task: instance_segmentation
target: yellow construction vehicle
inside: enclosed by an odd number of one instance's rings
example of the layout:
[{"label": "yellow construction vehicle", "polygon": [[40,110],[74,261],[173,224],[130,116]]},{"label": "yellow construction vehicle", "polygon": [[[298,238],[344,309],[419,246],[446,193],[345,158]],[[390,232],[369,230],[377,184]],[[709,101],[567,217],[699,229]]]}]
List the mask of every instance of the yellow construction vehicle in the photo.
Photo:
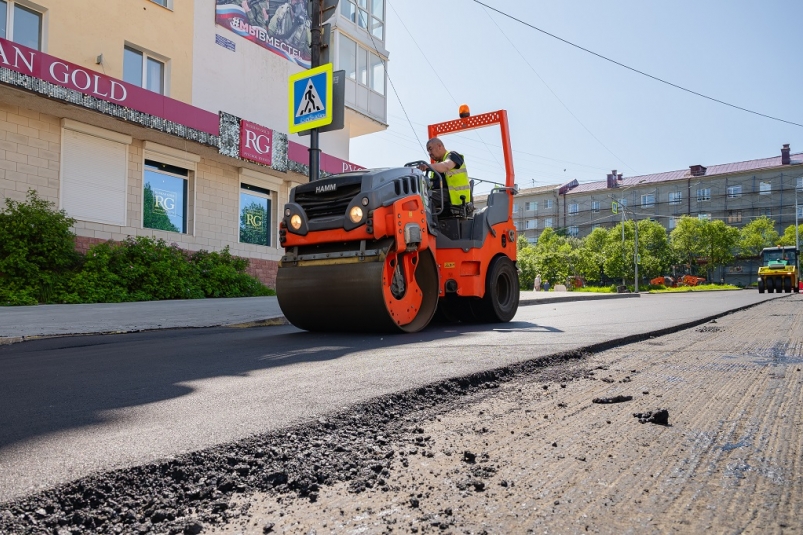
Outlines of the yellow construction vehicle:
[{"label": "yellow construction vehicle", "polygon": [[799,292],[798,250],[793,246],[778,246],[763,249],[761,253],[763,264],[758,270],[758,293],[768,292],[785,293]]}]

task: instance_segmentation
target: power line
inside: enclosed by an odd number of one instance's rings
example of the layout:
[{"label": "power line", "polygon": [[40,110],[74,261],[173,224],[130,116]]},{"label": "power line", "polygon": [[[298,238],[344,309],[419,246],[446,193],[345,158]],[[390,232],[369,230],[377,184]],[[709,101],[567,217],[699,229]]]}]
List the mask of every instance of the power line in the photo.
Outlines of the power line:
[{"label": "power line", "polygon": [[571,110],[558,96],[529,62],[507,35],[499,26],[485,8],[485,13],[513,48],[543,84],[563,107],[588,133],[593,138],[608,152],[632,171],[637,174],[635,170],[614,153],[598,138],[591,131]]},{"label": "power line", "polygon": [[742,111],[762,117],[803,128],[803,124],[797,123],[765,114],[758,112],[717,99],[668,81],[635,68],[629,66],[569,41],[535,26],[489,5],[479,0],[473,0],[474,2],[494,11],[521,24],[578,49],[593,55],[599,58],[641,75],[683,91],[708,100]]},{"label": "power line", "polygon": [[[423,50],[418,44],[414,37],[407,27],[401,17],[390,2],[386,2],[394,13],[403,27],[410,37],[410,38],[417,48],[441,84],[452,99],[457,107],[459,104],[437,71],[432,64]],[[488,145],[481,137],[478,132],[475,132],[477,138],[481,141],[498,165],[501,165],[496,156],[490,149]]]}]

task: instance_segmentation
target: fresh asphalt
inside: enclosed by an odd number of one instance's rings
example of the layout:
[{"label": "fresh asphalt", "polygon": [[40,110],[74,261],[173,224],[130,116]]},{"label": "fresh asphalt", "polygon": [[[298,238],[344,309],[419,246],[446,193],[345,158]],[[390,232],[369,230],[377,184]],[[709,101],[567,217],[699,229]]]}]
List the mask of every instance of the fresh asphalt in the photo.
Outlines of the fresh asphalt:
[{"label": "fresh asphalt", "polygon": [[522,307],[511,323],[492,325],[433,325],[420,333],[403,335],[311,334],[287,325],[248,329],[227,327],[161,330],[118,335],[58,337],[0,346],[0,502],[98,471],[133,466],[279,429],[322,416],[375,397],[559,352],[683,325],[782,296],[743,291],[671,295],[644,295],[637,299],[592,300],[587,302],[551,303]]},{"label": "fresh asphalt", "polygon": [[[46,305],[23,307],[0,307],[0,345],[44,337],[84,334],[113,334],[163,329],[212,327],[226,325],[252,326],[258,324],[284,323],[284,319],[276,297],[255,297],[251,298],[209,299],[67,305]],[[600,294],[576,292],[521,292],[520,306],[567,301],[639,297],[634,294]]]}]

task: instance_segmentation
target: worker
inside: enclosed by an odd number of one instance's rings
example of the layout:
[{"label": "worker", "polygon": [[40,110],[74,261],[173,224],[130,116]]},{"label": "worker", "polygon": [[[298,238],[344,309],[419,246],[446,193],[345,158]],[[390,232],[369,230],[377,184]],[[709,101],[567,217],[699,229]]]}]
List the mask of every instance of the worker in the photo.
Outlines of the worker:
[{"label": "worker", "polygon": [[[430,166],[445,178],[448,196],[443,197],[442,186],[437,179],[433,185],[433,201],[436,208],[440,208],[442,196],[444,207],[443,214],[448,217],[451,212],[450,207],[460,207],[471,202],[469,179],[463,156],[453,151],[447,151],[442,141],[435,137],[427,141],[426,149],[431,159],[437,162]],[[418,168],[426,172],[426,167],[422,165]]]}]

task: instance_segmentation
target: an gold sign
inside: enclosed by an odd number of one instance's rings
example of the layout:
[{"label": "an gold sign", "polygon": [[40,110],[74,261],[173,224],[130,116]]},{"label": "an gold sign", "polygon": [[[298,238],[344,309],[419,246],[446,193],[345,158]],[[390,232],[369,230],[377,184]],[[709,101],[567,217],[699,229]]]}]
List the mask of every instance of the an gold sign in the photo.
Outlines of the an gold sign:
[{"label": "an gold sign", "polygon": [[444,266],[446,269],[450,269],[455,268],[455,262],[446,262],[445,261]]}]

